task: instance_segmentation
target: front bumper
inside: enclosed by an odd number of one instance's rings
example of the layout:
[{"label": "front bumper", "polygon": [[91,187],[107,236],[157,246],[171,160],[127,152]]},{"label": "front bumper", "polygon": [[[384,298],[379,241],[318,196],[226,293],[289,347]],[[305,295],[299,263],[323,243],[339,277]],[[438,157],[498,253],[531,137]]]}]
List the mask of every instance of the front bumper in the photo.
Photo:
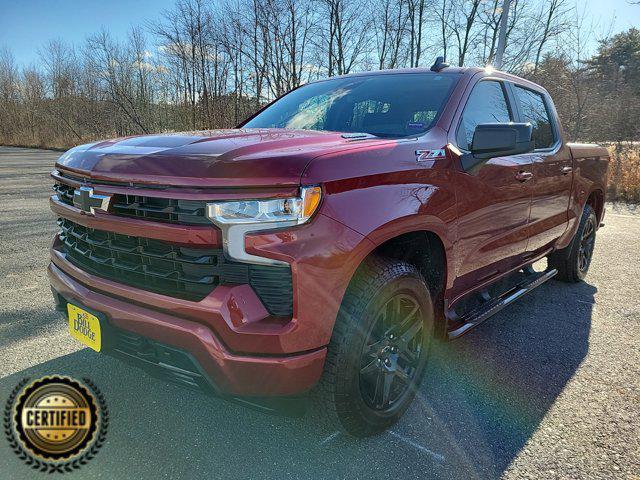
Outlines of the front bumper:
[{"label": "front bumper", "polygon": [[[326,216],[318,214],[311,223],[289,230],[249,234],[246,238],[246,249],[250,253],[283,261],[291,266],[293,293],[293,316],[282,317],[271,316],[249,284],[220,285],[200,301],[181,299],[129,286],[91,274],[77,267],[66,258],[59,239],[55,238],[51,251],[51,264],[48,272],[53,290],[65,301],[74,302],[102,314],[110,326],[119,329],[126,335],[135,335],[146,351],[156,351],[150,356],[155,370],[162,361],[152,360],[165,356],[168,348],[177,349],[193,358],[191,373],[202,373],[202,380],[218,393],[241,396],[271,396],[294,395],[310,389],[320,378],[328,344],[342,299],[353,273],[370,248],[370,240]],[[52,208],[57,215],[90,228],[119,232],[123,234],[166,240],[189,245],[219,245],[219,238],[208,234],[213,228],[195,234],[189,229],[176,230],[173,226],[106,215],[82,215],[73,207],[63,205],[52,198]]]},{"label": "front bumper", "polygon": [[326,348],[295,355],[262,357],[234,354],[228,351],[215,336],[211,330],[198,323],[92,291],[73,279],[54,264],[50,264],[48,271],[49,279],[57,297],[58,307],[63,309],[63,302],[72,302],[101,314],[106,320],[108,325],[105,329],[105,352],[130,361],[140,366],[153,370],[169,379],[207,390],[209,388],[219,394],[250,396],[293,395],[310,389],[320,378],[326,353]]}]

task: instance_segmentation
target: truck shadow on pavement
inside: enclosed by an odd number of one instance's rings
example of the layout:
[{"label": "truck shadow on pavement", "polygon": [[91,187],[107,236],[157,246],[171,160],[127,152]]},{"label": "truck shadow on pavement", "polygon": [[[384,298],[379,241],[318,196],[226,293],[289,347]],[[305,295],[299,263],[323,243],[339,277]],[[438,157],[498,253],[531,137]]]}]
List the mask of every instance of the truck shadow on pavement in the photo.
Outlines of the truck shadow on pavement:
[{"label": "truck shadow on pavement", "polygon": [[[431,366],[414,403],[401,421],[388,432],[369,439],[355,439],[328,429],[316,416],[275,416],[168,384],[110,358],[85,349],[44,363],[0,380],[0,399],[3,403],[19,379],[56,373],[91,378],[107,396],[111,419],[107,442],[95,459],[69,478],[180,478],[421,478],[498,478],[508,468],[568,383],[587,354],[595,287],[585,283],[566,285],[552,280],[456,342],[436,345],[432,352]],[[30,478],[31,472],[9,449],[4,438],[0,442],[0,470],[10,473],[9,478]],[[52,312],[32,312],[36,321],[49,323]]]}]

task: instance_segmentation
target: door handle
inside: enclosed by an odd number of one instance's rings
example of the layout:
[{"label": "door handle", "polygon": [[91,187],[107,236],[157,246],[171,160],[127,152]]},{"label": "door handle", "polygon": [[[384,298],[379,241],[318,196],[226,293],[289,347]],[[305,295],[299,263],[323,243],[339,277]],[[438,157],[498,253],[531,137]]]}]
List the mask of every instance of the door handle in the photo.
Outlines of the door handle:
[{"label": "door handle", "polygon": [[515,178],[519,181],[521,182],[525,182],[533,178],[533,174],[532,172],[524,171],[520,171],[515,174]]},{"label": "door handle", "polygon": [[561,171],[563,175],[566,175],[572,172],[572,167],[570,166],[565,166],[561,168]]}]

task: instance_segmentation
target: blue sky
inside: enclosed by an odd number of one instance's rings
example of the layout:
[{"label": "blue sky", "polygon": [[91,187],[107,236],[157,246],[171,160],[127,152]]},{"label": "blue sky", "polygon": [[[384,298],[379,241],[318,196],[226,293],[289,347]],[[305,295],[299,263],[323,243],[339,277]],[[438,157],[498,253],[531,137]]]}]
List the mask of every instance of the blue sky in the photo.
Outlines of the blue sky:
[{"label": "blue sky", "polygon": [[[171,8],[175,0],[103,0],[0,0],[0,46],[9,47],[20,64],[38,64],[38,48],[51,39],[58,38],[77,44],[83,41],[86,36],[97,31],[104,26],[116,37],[124,37],[132,25],[143,25],[146,21],[158,18],[163,9]],[[613,33],[635,26],[640,28],[640,5],[630,5],[627,0],[577,0],[581,9],[585,7],[587,12],[599,25],[600,30],[607,30],[613,21]]]},{"label": "blue sky", "polygon": [[10,48],[18,62],[22,64],[38,64],[38,49],[49,40],[59,38],[70,43],[79,44],[89,35],[105,27],[116,37],[125,37],[132,26],[143,25],[146,21],[157,19],[163,10],[172,7],[174,0],[83,0],[0,0],[0,46],[5,46]]}]

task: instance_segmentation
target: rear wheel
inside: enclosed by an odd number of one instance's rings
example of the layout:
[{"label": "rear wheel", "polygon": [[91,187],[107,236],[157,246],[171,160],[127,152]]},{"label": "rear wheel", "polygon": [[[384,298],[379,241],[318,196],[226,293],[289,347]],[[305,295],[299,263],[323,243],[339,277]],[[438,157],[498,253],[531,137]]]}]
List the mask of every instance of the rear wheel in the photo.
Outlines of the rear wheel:
[{"label": "rear wheel", "polygon": [[372,435],[387,428],[398,420],[411,403],[424,371],[433,330],[434,313],[430,294],[420,273],[414,266],[400,261],[371,258],[359,269],[345,296],[328,350],[324,373],[316,393],[320,408],[332,423],[342,427],[348,432],[357,436]]},{"label": "rear wheel", "polygon": [[595,243],[597,220],[595,212],[591,206],[587,204],[584,209],[579,226],[570,245],[563,249],[552,253],[548,258],[550,267],[559,270],[556,279],[567,282],[578,282],[584,280],[587,274],[592,259]]}]

